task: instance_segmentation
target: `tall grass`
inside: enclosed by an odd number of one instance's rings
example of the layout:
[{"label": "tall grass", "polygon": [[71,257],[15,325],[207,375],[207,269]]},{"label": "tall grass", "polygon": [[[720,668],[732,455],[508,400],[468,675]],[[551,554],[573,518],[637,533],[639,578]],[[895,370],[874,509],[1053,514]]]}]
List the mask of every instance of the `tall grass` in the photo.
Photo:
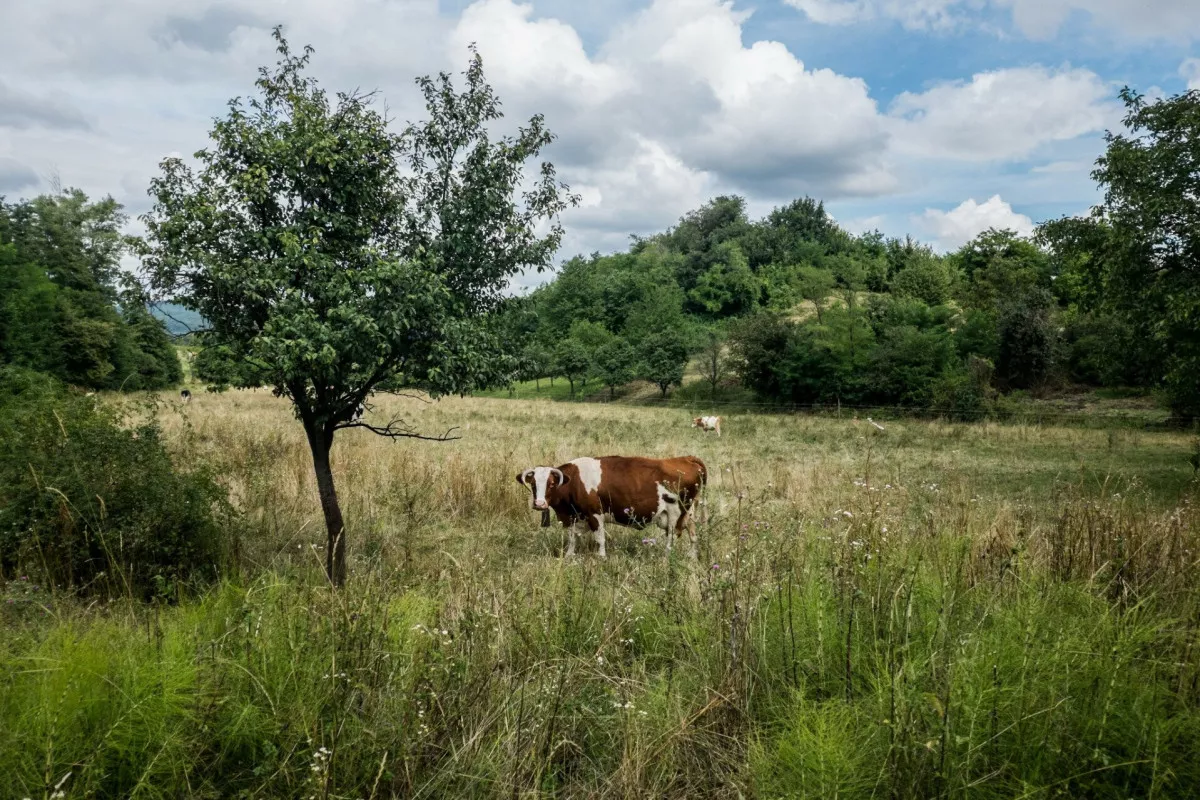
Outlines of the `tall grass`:
[{"label": "tall grass", "polygon": [[[259,392],[197,397],[183,417],[165,422],[177,456],[217,465],[244,516],[240,571],[205,593],[169,607],[122,600],[91,608],[18,579],[3,587],[0,691],[0,797],[136,797],[1192,797],[1200,786],[1200,669],[1197,665],[1200,527],[1186,435],[1037,428],[892,422],[884,433],[852,421],[734,416],[720,440],[690,429],[675,411],[478,400],[399,404],[428,430],[459,423],[465,439],[441,446],[346,436],[335,447],[335,464],[350,527],[353,578],[339,594],[321,581],[319,511],[302,436],[283,405]],[[561,530],[539,529],[511,475],[524,466],[610,452],[701,455],[712,471],[698,563],[614,527],[605,563],[588,553],[563,563]]]}]

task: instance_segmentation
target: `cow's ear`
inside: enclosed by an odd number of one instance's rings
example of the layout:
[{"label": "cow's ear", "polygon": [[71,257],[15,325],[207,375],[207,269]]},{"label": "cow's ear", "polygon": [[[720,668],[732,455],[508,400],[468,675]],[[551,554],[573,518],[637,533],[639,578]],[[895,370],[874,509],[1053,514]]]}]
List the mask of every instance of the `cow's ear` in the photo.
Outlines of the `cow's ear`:
[{"label": "cow's ear", "polygon": [[569,475],[564,472],[560,471],[561,477],[561,481],[559,485],[564,486],[570,483],[571,479]]}]

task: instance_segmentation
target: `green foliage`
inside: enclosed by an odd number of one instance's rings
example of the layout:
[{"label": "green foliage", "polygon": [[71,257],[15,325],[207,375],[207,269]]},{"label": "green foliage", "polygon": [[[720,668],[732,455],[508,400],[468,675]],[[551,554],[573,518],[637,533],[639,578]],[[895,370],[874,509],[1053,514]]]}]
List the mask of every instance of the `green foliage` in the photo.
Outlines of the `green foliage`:
[{"label": "green foliage", "polygon": [[951,257],[966,280],[964,301],[968,304],[983,309],[994,308],[1002,303],[1017,300],[1027,295],[1049,290],[1051,286],[1051,262],[1047,254],[1034,243],[1009,230],[989,229],[964,246]]},{"label": "green foliage", "polygon": [[741,316],[757,308],[761,286],[759,280],[751,270],[744,254],[736,243],[728,242],[718,246],[713,253],[713,263],[700,277],[696,285],[689,294],[689,299],[701,310],[715,317]]},{"label": "green foliage", "polygon": [[636,376],[655,384],[665,398],[671,386],[681,386],[688,358],[687,341],[683,332],[677,329],[665,328],[659,331],[651,333],[638,340],[635,349],[635,355],[637,359]]},{"label": "green foliage", "polygon": [[971,355],[976,355],[994,362],[999,356],[999,337],[996,314],[990,310],[966,309],[955,331],[955,339],[960,355],[966,358]]},{"label": "green foliage", "polygon": [[784,390],[775,371],[776,358],[786,350],[794,326],[778,313],[765,311],[733,322],[729,330],[730,367],[744,386],[768,397],[779,397]]},{"label": "green foliage", "polygon": [[632,381],[636,374],[635,352],[632,346],[621,337],[615,337],[597,348],[592,359],[595,375],[603,385],[610,389],[610,399],[615,396],[616,387]]},{"label": "green foliage", "polygon": [[78,386],[129,390],[158,389],[179,383],[183,373],[173,346],[161,324],[148,313],[146,299],[130,275],[121,270],[119,262],[128,245],[118,230],[125,220],[121,207],[110,198],[93,203],[78,189],[14,204],[0,203],[0,362],[33,369]]},{"label": "green foliage", "polygon": [[1104,200],[1088,222],[1047,228],[1048,239],[1073,245],[1069,251],[1096,273],[1108,305],[1129,315],[1136,327],[1141,323],[1165,355],[1160,373],[1175,412],[1186,417],[1200,416],[1200,278],[1195,265],[1200,262],[1200,211],[1195,200],[1200,190],[1200,92],[1195,90],[1151,102],[1126,87],[1121,94],[1127,113],[1123,121],[1128,133],[1106,135],[1107,147],[1093,175],[1104,191]]},{"label": "green foliage", "polygon": [[570,397],[574,398],[576,381],[584,382],[592,366],[592,352],[578,339],[572,336],[568,336],[559,340],[553,351],[552,362],[553,374],[565,378],[569,384]]},{"label": "green foliage", "polygon": [[892,293],[900,297],[908,297],[917,299],[929,305],[940,305],[945,303],[951,298],[952,280],[946,261],[929,255],[912,259],[891,278],[890,286]]},{"label": "green foliage", "polygon": [[52,378],[16,368],[0,368],[0,568],[8,579],[18,570],[39,576],[42,583],[76,591],[139,596],[170,595],[193,581],[214,579],[227,557],[230,511],[224,492],[205,471],[180,472],[172,464],[153,418],[131,428],[122,427],[115,411],[90,396],[67,391]]},{"label": "green foliage", "polygon": [[1060,341],[1051,313],[1048,295],[1031,294],[1004,304],[997,323],[998,340],[996,368],[1000,385],[1006,388],[1025,389],[1039,388],[1051,379],[1058,360]]},{"label": "green foliage", "polygon": [[212,343],[208,335],[200,337],[202,346],[192,364],[195,377],[208,384],[212,391],[222,391],[230,387],[237,388],[253,388],[266,385],[268,378],[266,370],[243,356],[238,355],[235,346]]},{"label": "green foliage", "polygon": [[[157,289],[205,317],[215,340],[260,367],[275,392],[290,399],[312,449],[329,539],[327,571],[335,584],[344,581],[344,529],[328,458],[336,431],[360,426],[395,438],[421,435],[400,419],[378,425],[365,420],[374,390],[404,385],[418,387],[436,396],[506,383],[516,371],[516,360],[490,316],[499,310],[507,279],[526,267],[546,268],[563,234],[556,215],[577,200],[556,181],[552,165],[544,163],[528,191],[519,194],[525,164],[553,140],[538,115],[514,137],[492,140],[489,127],[503,115],[474,53],[459,93],[448,74],[417,79],[430,117],[395,134],[368,96],[340,93],[334,102],[305,71],[312,50],[295,56],[277,27],[279,61],[274,69],[261,68],[256,98],[231,101],[228,115],[214,123],[211,146],[197,153],[198,173],[176,158],[166,159],[152,184],[155,206],[145,219],[150,239],[145,261]],[[544,237],[533,232],[543,219],[552,222]]]}]

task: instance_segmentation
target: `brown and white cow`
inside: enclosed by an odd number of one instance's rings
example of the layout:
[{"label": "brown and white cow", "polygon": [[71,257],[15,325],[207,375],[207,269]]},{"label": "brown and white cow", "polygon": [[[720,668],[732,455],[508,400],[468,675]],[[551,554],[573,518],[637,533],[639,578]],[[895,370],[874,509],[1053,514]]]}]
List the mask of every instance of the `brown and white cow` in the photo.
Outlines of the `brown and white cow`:
[{"label": "brown and white cow", "polygon": [[693,418],[692,427],[701,427],[706,433],[714,429],[717,434],[720,439],[721,431],[721,424],[722,418],[719,416],[705,416]]},{"label": "brown and white cow", "polygon": [[618,456],[577,458],[558,467],[536,466],[517,473],[517,482],[531,490],[530,509],[543,512],[543,525],[551,509],[568,532],[567,556],[574,555],[577,523],[584,522],[592,532],[602,558],[606,557],[605,520],[640,530],[653,523],[665,530],[668,553],[675,535],[686,527],[690,537],[690,553],[696,555],[696,532],[691,507],[706,482],[707,472],[703,461],[693,456],[662,459]]}]

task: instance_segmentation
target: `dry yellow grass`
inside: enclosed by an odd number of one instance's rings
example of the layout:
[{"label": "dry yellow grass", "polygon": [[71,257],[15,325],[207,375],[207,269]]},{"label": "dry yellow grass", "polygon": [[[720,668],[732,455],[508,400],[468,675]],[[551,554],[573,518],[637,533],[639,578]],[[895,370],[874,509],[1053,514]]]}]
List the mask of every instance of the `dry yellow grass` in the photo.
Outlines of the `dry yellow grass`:
[{"label": "dry yellow grass", "polygon": [[[527,536],[531,553],[549,556],[562,535],[557,525],[541,533],[513,476],[526,465],[559,463],[584,455],[700,456],[712,473],[707,502],[717,522],[733,513],[739,488],[748,494],[742,510],[748,519],[812,520],[859,502],[858,486],[870,470],[872,484],[906,500],[892,504],[910,511],[913,498],[934,496],[964,500],[980,525],[1033,507],[1040,525],[1058,513],[1050,498],[1067,486],[1087,494],[1125,494],[1154,508],[1172,505],[1190,484],[1189,435],[1181,433],[889,420],[881,433],[863,419],[758,414],[727,416],[721,439],[692,428],[686,411],[613,405],[448,397],[435,402],[389,395],[377,399],[379,418],[400,414],[428,435],[455,429],[458,440],[442,443],[385,439],[359,429],[339,432],[333,455],[335,478],[345,513],[352,561],[408,559],[414,550],[436,548],[456,555],[473,551],[500,537]],[[325,543],[308,448],[286,400],[256,389],[215,395],[198,392],[188,407],[169,399],[162,422],[179,455],[218,465],[236,504],[259,530],[252,540],[256,558],[265,559]],[[618,527],[611,532],[615,544],[640,542],[641,534]]]}]

